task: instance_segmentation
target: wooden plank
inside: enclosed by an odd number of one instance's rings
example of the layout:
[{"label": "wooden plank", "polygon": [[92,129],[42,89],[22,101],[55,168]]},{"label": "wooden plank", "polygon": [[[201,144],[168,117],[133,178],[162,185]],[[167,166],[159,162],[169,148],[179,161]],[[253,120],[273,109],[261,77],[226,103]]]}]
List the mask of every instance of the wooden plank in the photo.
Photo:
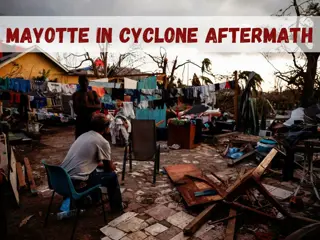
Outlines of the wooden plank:
[{"label": "wooden plank", "polygon": [[245,191],[250,183],[252,175],[253,169],[248,171],[242,176],[244,177],[238,178],[238,179],[235,183],[226,190],[226,194],[225,198],[229,201],[233,201],[239,194],[244,194]]},{"label": "wooden plank", "polygon": [[239,158],[234,160],[230,160],[230,162],[228,164],[229,167],[231,167],[250,157],[254,155],[255,154],[255,150],[251,151],[245,154]]},{"label": "wooden plank", "polygon": [[223,198],[221,195],[217,194],[218,195],[209,196],[205,196],[195,197],[195,192],[198,192],[208,190],[214,190],[211,186],[204,182],[195,181],[189,180],[189,182],[188,183],[183,185],[177,186],[177,189],[186,203],[188,207],[191,207],[205,204],[210,203],[221,201]]},{"label": "wooden plank", "polygon": [[9,171],[9,177],[11,186],[17,203],[19,205],[20,200],[19,197],[18,189],[17,178],[16,163],[16,159],[13,151],[11,147],[11,167],[12,171]]},{"label": "wooden plank", "polygon": [[24,160],[24,164],[26,169],[27,177],[30,188],[32,194],[36,194],[37,192],[36,185],[34,180],[31,166],[29,161],[27,157],[25,157]]},{"label": "wooden plank", "polygon": [[226,230],[226,232],[224,240],[234,240],[235,230],[236,222],[236,218],[235,216],[237,215],[237,211],[231,208],[229,213],[229,217],[234,217],[228,220],[228,224]]},{"label": "wooden plank", "polygon": [[278,151],[276,150],[278,149],[273,148],[264,159],[255,170],[254,170],[252,174],[256,179],[260,179],[260,178],[268,167],[269,167],[273,159],[276,155]]},{"label": "wooden plank", "polygon": [[172,165],[165,167],[165,169],[168,175],[172,182],[177,183],[185,178],[185,175],[189,174],[189,175],[202,177],[202,172],[193,164],[181,164],[179,165]]},{"label": "wooden plank", "polygon": [[238,135],[242,133],[239,132],[232,132],[228,133],[215,135],[213,136],[217,139],[219,139],[228,137]]},{"label": "wooden plank", "polygon": [[203,224],[209,220],[212,213],[216,205],[217,204],[214,204],[208,207],[203,211],[191,222],[185,227],[183,231],[185,235],[190,236],[196,232]]},{"label": "wooden plank", "polygon": [[276,220],[281,221],[281,219],[279,219],[275,216],[273,216],[264,212],[260,211],[257,209],[252,208],[241,204],[236,202],[226,202],[226,203],[235,208],[236,208],[247,211],[260,215],[267,218],[271,220]]},{"label": "wooden plank", "polygon": [[25,175],[23,173],[22,166],[20,162],[17,162],[16,165],[17,176],[18,178],[19,189],[26,187]]},{"label": "wooden plank", "polygon": [[284,209],[281,205],[268,191],[256,178],[252,178],[255,185],[254,187],[265,197],[265,199],[269,201],[283,216],[290,217],[291,215],[288,211]]}]

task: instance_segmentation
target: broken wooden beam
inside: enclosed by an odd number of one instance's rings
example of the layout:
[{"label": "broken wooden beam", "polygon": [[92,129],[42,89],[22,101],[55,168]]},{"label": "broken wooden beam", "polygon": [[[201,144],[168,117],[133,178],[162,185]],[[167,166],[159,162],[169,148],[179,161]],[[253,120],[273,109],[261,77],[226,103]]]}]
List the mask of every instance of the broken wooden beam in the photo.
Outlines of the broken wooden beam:
[{"label": "broken wooden beam", "polygon": [[229,217],[233,217],[228,220],[228,224],[226,230],[226,232],[224,240],[234,240],[235,230],[236,223],[236,219],[237,211],[231,208],[229,213]]},{"label": "broken wooden beam", "polygon": [[256,151],[254,150],[252,151],[251,151],[245,154],[239,158],[234,160],[230,160],[230,162],[228,164],[229,167],[231,167],[250,157],[254,155]]},{"label": "broken wooden beam", "polygon": [[24,159],[24,163],[26,170],[28,183],[32,194],[37,194],[36,184],[35,183],[33,175],[31,166],[28,158],[26,156]]},{"label": "broken wooden beam", "polygon": [[228,133],[215,135],[213,136],[217,139],[219,139],[232,136],[237,135],[241,134],[239,133],[241,132],[232,132]]},{"label": "broken wooden beam", "polygon": [[217,204],[214,204],[208,207],[203,211],[191,222],[185,227],[183,231],[185,235],[190,236],[196,232],[204,223],[208,221],[216,205]]},{"label": "broken wooden beam", "polygon": [[17,172],[18,182],[19,189],[21,189],[26,187],[25,175],[23,173],[22,166],[20,162],[17,162],[16,165]]},{"label": "broken wooden beam", "polygon": [[275,216],[273,216],[264,212],[260,211],[257,209],[246,206],[236,202],[224,202],[230,205],[231,207],[247,211],[254,213],[267,218],[271,220],[283,220],[281,219],[280,219]]},{"label": "broken wooden beam", "polygon": [[255,170],[253,171],[252,176],[257,179],[259,180],[262,175],[263,175],[266,170],[271,164],[272,160],[273,160],[277,153],[278,152],[276,148],[273,148],[263,160]]}]

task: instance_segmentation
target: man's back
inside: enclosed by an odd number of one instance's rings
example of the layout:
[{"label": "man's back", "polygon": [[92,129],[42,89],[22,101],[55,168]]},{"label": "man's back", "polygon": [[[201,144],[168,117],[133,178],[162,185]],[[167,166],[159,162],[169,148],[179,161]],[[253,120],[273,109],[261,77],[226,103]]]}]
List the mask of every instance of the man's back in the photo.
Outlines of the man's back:
[{"label": "man's back", "polygon": [[66,157],[61,165],[69,174],[73,179],[83,180],[87,180],[88,176],[91,172],[95,170],[99,162],[103,160],[111,160],[111,150],[108,141],[104,139],[102,135],[94,131],[90,131],[81,135],[72,145],[68,152]]}]

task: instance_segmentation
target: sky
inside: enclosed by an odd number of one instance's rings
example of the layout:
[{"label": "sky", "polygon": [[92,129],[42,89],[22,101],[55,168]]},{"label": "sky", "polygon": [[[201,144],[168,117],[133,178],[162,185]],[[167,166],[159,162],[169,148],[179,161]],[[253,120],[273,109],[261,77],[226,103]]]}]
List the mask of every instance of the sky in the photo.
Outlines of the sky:
[{"label": "sky", "polygon": [[[269,16],[276,13],[278,10],[286,8],[290,4],[291,0],[202,0],[163,0],[159,1],[151,0],[53,0],[0,0],[0,15],[13,16]],[[212,63],[212,73],[219,74],[225,75],[230,74],[236,70],[249,71],[254,71],[260,74],[265,81],[262,86],[265,91],[272,90],[274,85],[274,69],[260,53],[254,54],[218,54],[201,52],[196,49],[182,46],[178,48],[166,48],[169,62],[173,62],[176,56],[178,56],[178,64],[182,63],[188,59],[200,65],[203,58],[209,58]],[[291,57],[286,54],[272,56],[272,63],[280,70],[285,70],[292,61]],[[181,68],[177,71],[177,77],[183,79],[187,84],[187,77],[191,78],[194,72],[200,75],[200,70],[192,65],[188,65],[185,69]],[[154,71],[158,68],[149,58],[145,58],[145,64],[139,68],[144,71]],[[153,55],[158,55],[159,51],[159,47],[149,48],[147,52]],[[111,49],[113,53],[125,52],[127,49]]]}]

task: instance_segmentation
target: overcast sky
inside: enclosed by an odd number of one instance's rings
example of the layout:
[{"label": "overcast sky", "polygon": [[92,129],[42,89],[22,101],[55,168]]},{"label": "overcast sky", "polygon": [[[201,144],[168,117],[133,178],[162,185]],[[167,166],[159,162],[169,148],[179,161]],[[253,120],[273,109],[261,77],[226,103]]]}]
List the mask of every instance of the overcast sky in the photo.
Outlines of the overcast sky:
[{"label": "overcast sky", "polygon": [[[94,16],[139,16],[143,15],[154,16],[237,16],[268,16],[273,14],[289,5],[291,0],[156,0],[56,0],[0,0],[0,14],[16,16],[20,15],[37,16],[75,16],[79,15]],[[260,74],[266,81],[264,85],[265,90],[270,90],[274,84],[273,67],[259,54],[238,54],[234,55],[226,54],[209,54],[200,52],[195,49],[182,48],[167,49],[168,59],[173,61],[174,57],[179,55],[179,63],[189,59],[200,64],[203,58],[207,57],[211,59],[213,72],[221,74],[226,74],[231,73],[235,70],[253,70]],[[283,56],[274,58],[273,63],[280,69],[285,69],[286,64],[291,64],[291,59]],[[157,67],[150,62],[141,69],[148,71],[153,71]],[[186,68],[183,75],[183,69],[179,69],[178,76],[186,81],[187,77]],[[195,72],[199,73],[199,70],[190,65],[189,70],[189,78]],[[151,54],[156,54],[159,50],[156,48],[151,50]],[[115,52],[124,50],[113,49],[111,50]]]}]

